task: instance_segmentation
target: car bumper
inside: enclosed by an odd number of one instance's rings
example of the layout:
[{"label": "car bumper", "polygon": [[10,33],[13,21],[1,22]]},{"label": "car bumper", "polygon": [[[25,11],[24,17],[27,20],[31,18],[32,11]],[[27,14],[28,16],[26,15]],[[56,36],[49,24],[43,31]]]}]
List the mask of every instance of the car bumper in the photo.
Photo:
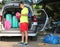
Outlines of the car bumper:
[{"label": "car bumper", "polygon": [[[1,32],[0,34],[0,38],[2,36],[21,36],[23,35],[19,32]],[[28,36],[37,36],[37,33],[31,33],[33,32],[29,33],[28,32]]]}]

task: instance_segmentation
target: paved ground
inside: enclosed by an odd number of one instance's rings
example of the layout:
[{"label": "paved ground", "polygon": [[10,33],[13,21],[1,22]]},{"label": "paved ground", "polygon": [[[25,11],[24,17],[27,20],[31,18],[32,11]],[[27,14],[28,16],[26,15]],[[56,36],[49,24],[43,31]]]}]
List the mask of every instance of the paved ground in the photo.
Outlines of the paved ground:
[{"label": "paved ground", "polygon": [[[23,46],[16,44],[20,41],[18,40],[22,38],[16,38],[18,39],[14,38],[10,37],[12,38],[5,38],[1,41],[0,42],[0,47],[26,47],[28,46]],[[38,37],[38,40],[36,41],[30,41],[29,39],[29,46],[27,47],[60,47],[60,44],[56,45],[46,44],[42,43],[41,39],[42,41],[42,37]]]}]

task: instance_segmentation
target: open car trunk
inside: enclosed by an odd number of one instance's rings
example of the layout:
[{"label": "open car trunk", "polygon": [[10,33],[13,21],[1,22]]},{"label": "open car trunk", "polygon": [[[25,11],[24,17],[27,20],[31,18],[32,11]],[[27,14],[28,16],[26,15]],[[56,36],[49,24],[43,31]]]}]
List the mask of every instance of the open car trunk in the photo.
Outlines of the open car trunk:
[{"label": "open car trunk", "polygon": [[[12,6],[8,7],[5,8],[3,14],[4,12],[3,19],[6,18],[6,14],[11,14],[13,18],[14,15],[15,17],[16,12],[20,12],[20,14],[22,9],[18,7],[10,7]],[[4,29],[6,30],[2,32],[8,32],[6,33],[10,32],[13,33],[11,32],[15,33],[19,33],[20,31],[19,27],[15,28],[11,27],[11,29],[7,30],[9,29]],[[29,31],[27,32],[32,33],[34,32],[31,30],[30,31],[31,27],[32,21],[31,17],[28,17],[29,20]],[[28,7],[29,11],[30,12],[32,13],[30,9]],[[17,21],[20,22],[20,20]]]}]

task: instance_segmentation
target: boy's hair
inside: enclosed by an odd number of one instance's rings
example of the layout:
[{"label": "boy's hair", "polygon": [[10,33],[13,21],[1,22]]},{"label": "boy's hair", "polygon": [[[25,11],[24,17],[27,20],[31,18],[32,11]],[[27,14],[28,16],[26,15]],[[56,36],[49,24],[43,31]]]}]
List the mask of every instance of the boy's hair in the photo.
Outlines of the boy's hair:
[{"label": "boy's hair", "polygon": [[20,7],[20,4],[25,4],[21,1],[19,4]]}]

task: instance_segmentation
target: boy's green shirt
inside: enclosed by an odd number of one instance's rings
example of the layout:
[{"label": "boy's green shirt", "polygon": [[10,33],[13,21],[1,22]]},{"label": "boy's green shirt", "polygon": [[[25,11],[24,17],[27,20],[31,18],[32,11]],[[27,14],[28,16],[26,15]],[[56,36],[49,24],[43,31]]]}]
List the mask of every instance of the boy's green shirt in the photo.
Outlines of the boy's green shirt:
[{"label": "boy's green shirt", "polygon": [[27,15],[23,16],[24,15],[21,15],[20,19],[20,23],[27,22],[28,23],[28,12],[28,8],[24,7],[21,11],[21,14],[27,14]]}]

